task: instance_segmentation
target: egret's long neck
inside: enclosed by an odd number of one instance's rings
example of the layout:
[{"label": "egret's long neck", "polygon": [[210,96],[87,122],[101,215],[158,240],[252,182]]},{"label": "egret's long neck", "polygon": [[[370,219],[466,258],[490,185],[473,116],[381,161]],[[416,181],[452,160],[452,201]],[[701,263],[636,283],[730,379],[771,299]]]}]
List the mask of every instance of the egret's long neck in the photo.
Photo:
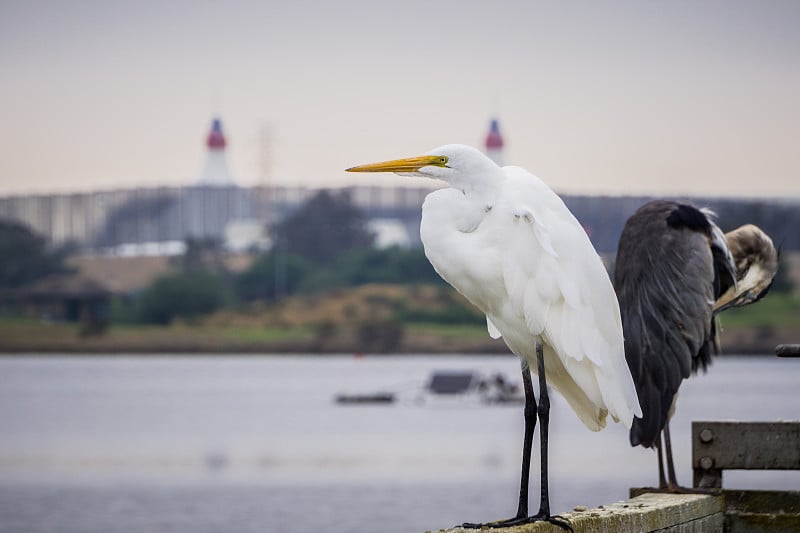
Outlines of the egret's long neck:
[{"label": "egret's long neck", "polygon": [[460,191],[469,199],[477,204],[493,204],[505,178],[501,168],[489,161],[490,164],[463,174],[466,178],[461,175],[457,175],[450,178],[449,182],[449,186]]},{"label": "egret's long neck", "polygon": [[481,222],[485,213],[485,209],[481,209],[475,204],[474,199],[458,190],[451,188],[437,190],[427,196],[422,207],[422,224],[421,228],[423,243],[426,236],[441,236],[445,240],[440,245],[447,245],[447,236],[456,233],[471,233]]},{"label": "egret's long neck", "polygon": [[[473,198],[454,188],[445,188],[433,192],[427,196],[423,204],[420,234],[424,246],[425,254],[438,274],[465,296],[480,293],[479,286],[485,278],[479,271],[484,262],[477,261],[474,255],[475,249],[482,249],[478,229],[490,212]],[[487,309],[487,302],[470,299],[472,303],[482,309]]]},{"label": "egret's long neck", "polygon": [[481,223],[490,212],[499,195],[505,176],[502,169],[486,158],[477,160],[474,164],[460,172],[448,175],[446,181],[450,187],[433,192],[426,199],[423,208],[421,235],[426,251],[431,247],[438,249],[458,248],[461,235],[472,233]]}]

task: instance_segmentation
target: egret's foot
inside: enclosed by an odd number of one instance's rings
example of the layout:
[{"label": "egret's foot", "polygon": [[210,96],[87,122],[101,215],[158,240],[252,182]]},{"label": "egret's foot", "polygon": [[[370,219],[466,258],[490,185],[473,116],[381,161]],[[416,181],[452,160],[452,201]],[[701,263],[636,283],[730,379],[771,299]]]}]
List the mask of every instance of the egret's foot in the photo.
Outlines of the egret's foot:
[{"label": "egret's foot", "polygon": [[548,522],[557,526],[571,533],[574,533],[574,530],[564,518],[558,515],[535,515],[528,517],[518,517],[486,523],[463,523],[460,527],[468,529],[475,529],[488,528],[492,529],[510,527],[522,525],[537,522]]}]

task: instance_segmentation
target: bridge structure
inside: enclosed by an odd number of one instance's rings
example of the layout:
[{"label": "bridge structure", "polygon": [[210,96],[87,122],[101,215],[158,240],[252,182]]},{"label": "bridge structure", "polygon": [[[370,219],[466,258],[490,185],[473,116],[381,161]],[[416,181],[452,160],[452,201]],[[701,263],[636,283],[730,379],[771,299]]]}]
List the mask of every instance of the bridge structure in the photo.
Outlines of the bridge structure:
[{"label": "bridge structure", "polygon": [[[73,244],[89,252],[110,252],[124,246],[152,244],[158,249],[157,245],[190,239],[216,239],[224,242],[226,230],[232,222],[246,221],[267,226],[280,220],[307,200],[317,190],[304,187],[254,187],[195,185],[183,187],[140,188],[65,194],[23,195],[0,197],[0,219],[17,221],[29,227],[53,245]],[[431,189],[392,187],[345,187],[355,205],[363,210],[368,219],[386,219],[399,222],[406,228],[411,245],[419,243],[420,205]]]},{"label": "bridge structure", "polygon": [[[63,194],[20,195],[0,197],[0,218],[22,222],[55,246],[71,243],[89,253],[113,253],[127,246],[148,246],[156,251],[169,248],[168,244],[194,239],[214,239],[224,243],[231,223],[244,222],[262,227],[278,222],[318,191],[308,187],[213,185],[194,184],[190,186],[125,189]],[[800,250],[800,234],[792,229],[800,226],[800,200],[675,198],[714,209],[718,213],[720,226],[726,231],[746,222],[758,224],[787,252]],[[586,230],[598,252],[604,255],[613,255],[625,220],[650,198],[642,196],[622,196],[562,195],[563,200]],[[355,206],[363,210],[368,220],[391,221],[405,228],[408,245],[419,245],[419,226],[423,199],[433,188],[413,187],[355,186],[343,188],[350,196]]]}]

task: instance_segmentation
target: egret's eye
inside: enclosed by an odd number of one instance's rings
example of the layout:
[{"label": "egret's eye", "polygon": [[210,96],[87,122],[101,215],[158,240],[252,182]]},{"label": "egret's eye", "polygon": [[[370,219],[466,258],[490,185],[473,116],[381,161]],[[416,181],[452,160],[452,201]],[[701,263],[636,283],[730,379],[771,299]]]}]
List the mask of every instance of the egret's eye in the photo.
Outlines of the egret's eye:
[{"label": "egret's eye", "polygon": [[441,156],[439,160],[440,164],[443,166],[445,166],[448,162],[449,160],[447,156]]}]

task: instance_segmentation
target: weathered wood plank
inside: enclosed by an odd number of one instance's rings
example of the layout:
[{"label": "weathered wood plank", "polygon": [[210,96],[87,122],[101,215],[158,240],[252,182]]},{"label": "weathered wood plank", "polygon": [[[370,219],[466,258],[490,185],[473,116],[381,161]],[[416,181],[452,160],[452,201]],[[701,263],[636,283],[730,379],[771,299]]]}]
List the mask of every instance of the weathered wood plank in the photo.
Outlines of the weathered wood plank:
[{"label": "weathered wood plank", "polygon": [[722,512],[699,519],[658,530],[653,533],[725,533],[725,516]]},{"label": "weathered wood plank", "polygon": [[[800,532],[800,491],[748,490],[740,490],[721,490],[725,506],[724,521],[724,533],[767,533]],[[631,497],[646,493],[650,488],[630,488]]]},{"label": "weathered wood plank", "polygon": [[724,422],[696,421],[692,424],[692,460],[695,473],[707,471],[734,469],[800,469],[800,422]]},{"label": "weathered wood plank", "polygon": [[800,531],[800,491],[742,490],[724,490],[725,504],[725,533],[769,533],[796,532]]},{"label": "weathered wood plank", "polygon": [[[692,494],[663,494],[647,493],[631,499],[595,508],[567,513],[560,513],[574,528],[575,533],[637,533],[644,532],[677,533],[723,532],[723,500],[721,496],[715,496]],[[496,533],[563,533],[563,530],[549,523],[536,523],[528,525],[490,530]],[[457,527],[452,529],[442,530],[438,533],[469,533],[475,531]]]},{"label": "weathered wood plank", "polygon": [[725,515],[725,533],[797,533],[800,529],[800,517],[797,515],[787,515],[755,513],[737,513],[733,512]]},{"label": "weathered wood plank", "polygon": [[800,520],[800,490],[777,491],[773,490],[735,490],[723,490],[726,511],[732,511],[746,513],[760,513],[791,514],[796,515]]},{"label": "weathered wood plank", "polygon": [[800,469],[800,422],[732,422],[696,421],[692,424],[692,451],[694,476],[693,487],[718,488],[722,487],[722,472],[727,469]]}]

